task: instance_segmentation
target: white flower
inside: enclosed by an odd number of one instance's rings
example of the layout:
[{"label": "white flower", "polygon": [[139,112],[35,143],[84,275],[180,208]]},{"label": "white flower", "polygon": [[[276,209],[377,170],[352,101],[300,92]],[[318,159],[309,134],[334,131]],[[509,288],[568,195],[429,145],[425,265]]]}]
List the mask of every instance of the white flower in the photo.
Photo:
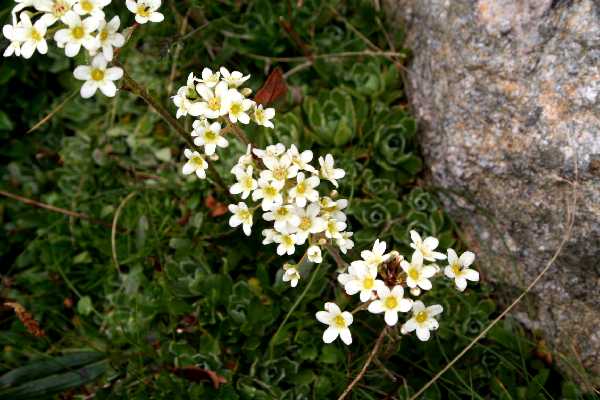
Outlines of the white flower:
[{"label": "white flower", "polygon": [[223,81],[226,82],[229,87],[233,88],[237,88],[243,83],[250,78],[250,75],[244,76],[241,72],[237,71],[232,71],[231,73],[224,67],[220,67],[220,73]]},{"label": "white flower", "polygon": [[354,242],[350,239],[353,235],[353,232],[347,232],[347,231],[341,233],[340,238],[336,239],[336,243],[340,250],[343,254],[346,254],[348,250],[352,249],[354,246]]},{"label": "white flower", "polygon": [[270,108],[264,109],[263,105],[255,105],[253,116],[254,121],[259,125],[264,126],[270,128],[274,128],[273,124],[270,120],[275,117],[275,112],[274,108]]},{"label": "white flower", "polygon": [[338,187],[337,179],[342,179],[345,175],[345,171],[342,169],[338,169],[334,168],[334,160],[332,154],[327,154],[324,158],[319,156],[319,163],[321,167],[320,172],[322,177],[328,180],[336,187]]},{"label": "white flower", "polygon": [[157,11],[161,4],[161,0],[126,0],[126,6],[129,10],[131,12],[135,14],[135,21],[140,24],[144,24],[148,22],[160,22],[164,20],[164,15]]},{"label": "white flower", "polygon": [[479,274],[476,270],[468,268],[473,262],[475,258],[475,254],[469,251],[464,252],[459,258],[453,249],[448,249],[448,259],[449,265],[445,267],[444,272],[447,277],[455,280],[455,285],[459,291],[464,291],[467,286],[467,280],[473,281],[475,282],[479,280]]},{"label": "white flower", "polygon": [[85,81],[81,88],[80,93],[83,98],[88,98],[94,95],[98,88],[105,95],[109,97],[114,97],[116,93],[117,89],[113,81],[121,79],[123,75],[123,70],[118,67],[107,68],[107,62],[103,55],[100,53],[93,58],[90,66],[80,66],[76,67],[73,74],[76,79]]},{"label": "white flower", "polygon": [[66,23],[65,17],[68,12],[72,10],[75,0],[34,0],[33,3],[36,10],[40,11],[44,14],[40,18],[48,27],[52,25],[57,21],[60,20],[65,23]]},{"label": "white flower", "polygon": [[285,282],[290,282],[290,286],[292,287],[296,287],[301,277],[299,273],[296,268],[288,264],[283,265],[284,273],[281,279]]},{"label": "white flower", "polygon": [[376,314],[384,312],[384,318],[387,325],[392,326],[396,324],[398,320],[398,312],[409,312],[412,306],[412,300],[403,298],[404,291],[402,287],[398,285],[394,287],[391,291],[387,286],[383,285],[377,289],[378,299],[369,304],[368,311]]},{"label": "white flower", "polygon": [[282,204],[283,198],[280,192],[283,187],[283,182],[279,181],[270,181],[265,179],[259,178],[258,183],[258,188],[253,192],[252,197],[254,201],[262,199],[261,206],[264,211],[270,210],[276,205]]},{"label": "white flower", "polygon": [[320,182],[318,176],[312,176],[306,179],[303,172],[299,172],[296,177],[297,178],[297,182],[295,186],[291,188],[288,192],[290,199],[294,199],[296,204],[300,207],[304,207],[307,203],[307,201],[314,202],[318,201],[319,197],[319,192],[313,188],[318,186]]},{"label": "white flower", "polygon": [[360,292],[360,301],[365,302],[371,299],[373,295],[373,291],[377,290],[381,287],[385,286],[383,281],[377,279],[377,266],[373,265],[369,265],[362,261],[355,261],[350,264],[347,273],[338,274],[338,281],[343,285],[345,290],[348,295],[353,295]]},{"label": "white flower", "polygon": [[73,7],[73,9],[77,14],[82,15],[86,15],[88,14],[97,18],[100,20],[103,20],[105,16],[103,10],[104,7],[111,3],[111,0],[79,0]]},{"label": "white flower", "polygon": [[241,194],[242,199],[246,199],[250,194],[254,190],[257,188],[257,181],[253,177],[253,167],[249,165],[246,170],[238,171],[235,174],[237,181],[234,185],[231,186],[230,191],[231,194]]},{"label": "white flower", "polygon": [[323,341],[326,343],[331,343],[339,336],[346,345],[350,345],[352,343],[352,339],[350,331],[348,327],[353,323],[353,317],[351,313],[346,311],[342,312],[336,304],[329,302],[324,304],[325,311],[320,311],[315,314],[318,321],[329,326],[325,331],[323,335]]},{"label": "white flower", "polygon": [[3,26],[2,33],[5,38],[10,41],[9,45],[5,50],[3,54],[4,57],[9,57],[13,55],[20,56],[21,54],[21,47],[22,41],[19,40],[20,32],[21,26],[17,23],[16,23],[12,25],[8,24]]},{"label": "white flower", "polygon": [[345,222],[338,221],[334,219],[328,219],[327,224],[325,232],[326,237],[332,239],[339,239],[343,236],[341,236],[341,232],[345,230],[347,225]]},{"label": "white flower", "polygon": [[[267,221],[274,221],[275,230],[281,233],[289,233],[294,230],[299,223],[300,218],[295,214],[293,209],[291,205],[276,205],[269,211],[263,214],[263,219]],[[291,226],[294,229],[290,229]]]},{"label": "white flower", "polygon": [[220,73],[218,72],[213,73],[211,69],[205,67],[202,71],[201,75],[202,79],[197,80],[202,83],[208,87],[211,88],[215,86],[219,83],[220,79]]},{"label": "white flower", "polygon": [[184,149],[184,155],[189,161],[184,164],[182,171],[184,175],[189,175],[195,172],[198,177],[202,179],[206,179],[206,169],[208,168],[208,164],[201,154],[199,152],[190,150],[191,149]]},{"label": "white flower", "polygon": [[249,145],[248,143],[246,152],[244,155],[240,156],[236,164],[232,167],[231,172],[232,174],[236,175],[241,172],[243,173],[245,170],[247,166],[251,165],[253,161],[252,152],[252,147],[250,143]]},{"label": "white flower", "polygon": [[256,149],[258,148],[253,149],[253,153],[260,159],[278,157],[286,151],[285,147],[281,142],[276,144],[267,146],[266,149]]},{"label": "white flower", "polygon": [[172,97],[173,102],[177,108],[176,117],[178,119],[182,116],[190,115],[193,116],[199,116],[203,110],[200,102],[192,102],[188,97],[192,89],[195,93],[195,88],[190,89],[188,86],[183,86],[177,90],[177,94]]},{"label": "white flower", "polygon": [[202,83],[198,83],[196,86],[196,90],[203,100],[200,104],[201,106],[201,114],[210,119],[214,119],[219,117],[228,113],[226,97],[228,94],[228,88],[226,82],[219,82],[214,88],[214,90]]},{"label": "white flower", "polygon": [[40,0],[14,0],[14,2],[18,4],[17,5],[13,7],[12,11],[11,12],[13,16],[13,23],[15,22],[16,16],[17,13],[25,8],[35,6],[35,4]]},{"label": "white flower", "polygon": [[386,249],[386,241],[379,241],[379,239],[376,239],[372,250],[364,250],[361,252],[361,256],[367,265],[373,265],[377,267],[382,263],[388,260],[391,254],[384,254]]},{"label": "white flower", "polygon": [[103,54],[107,61],[111,61],[113,57],[113,48],[119,48],[123,46],[125,42],[124,36],[118,32],[120,21],[119,17],[115,15],[108,23],[103,19],[100,20],[98,28],[98,33],[96,37],[98,47],[102,49]]},{"label": "white flower", "polygon": [[262,242],[263,245],[272,244],[270,243],[275,243],[275,238],[278,234],[275,230],[271,229],[265,229],[262,231],[262,235],[265,236],[265,237]]},{"label": "white flower", "polygon": [[415,301],[412,308],[413,316],[402,327],[403,331],[408,332],[416,331],[417,337],[422,341],[427,341],[430,337],[430,331],[438,329],[439,325],[438,321],[433,317],[443,312],[443,307],[440,305],[434,305],[427,307],[420,301]]},{"label": "white flower", "polygon": [[250,236],[251,232],[251,228],[253,224],[253,215],[252,211],[248,209],[247,205],[243,202],[239,202],[237,205],[231,204],[228,207],[229,211],[233,213],[229,220],[229,225],[232,227],[236,227],[243,224],[243,230],[246,235]]},{"label": "white flower", "polygon": [[307,250],[307,256],[309,261],[315,263],[321,263],[322,261],[322,255],[320,247],[316,245],[311,245]]},{"label": "white flower", "polygon": [[44,37],[46,33],[47,27],[45,23],[39,18],[33,25],[29,16],[25,11],[20,16],[20,29],[12,31],[16,34],[17,41],[22,42],[20,49],[21,55],[24,58],[29,59],[36,50],[41,54],[46,54],[48,50],[48,46]]},{"label": "white flower", "polygon": [[260,178],[267,180],[276,180],[285,183],[286,179],[295,177],[298,172],[297,166],[292,165],[291,158],[286,154],[284,154],[280,157],[262,157],[263,163],[267,168],[267,170],[263,170],[260,174]]},{"label": "white flower", "polygon": [[292,255],[295,251],[295,245],[297,244],[296,239],[296,234],[283,233],[278,235],[274,238],[275,243],[278,243],[277,254],[281,256],[285,254]]},{"label": "white flower", "polygon": [[420,252],[425,260],[430,261],[441,260],[446,259],[446,256],[442,253],[433,250],[437,247],[439,243],[438,239],[434,237],[428,237],[424,240],[422,240],[420,235],[415,231],[411,229],[410,235],[412,242],[409,246]]},{"label": "white flower", "polygon": [[197,119],[193,124],[193,129],[192,136],[195,136],[194,144],[198,146],[204,146],[204,151],[206,155],[210,155],[214,154],[217,146],[223,148],[228,147],[228,142],[224,137],[220,135],[221,127],[220,122],[215,122],[209,125]]},{"label": "white flower", "polygon": [[316,173],[315,168],[309,164],[312,160],[313,154],[311,150],[306,150],[300,153],[297,147],[293,143],[287,151],[289,155],[293,164],[300,170],[304,170],[312,173]]},{"label": "white flower", "polygon": [[73,57],[78,54],[82,45],[87,49],[93,51],[96,49],[97,43],[92,34],[98,27],[99,21],[93,17],[89,17],[82,21],[79,15],[72,11],[68,11],[61,20],[69,27],[67,28],[58,30],[55,34],[54,38],[60,47],[65,47],[65,54],[69,57]]},{"label": "white flower", "polygon": [[229,119],[233,124],[239,122],[245,124],[249,124],[250,118],[247,112],[253,105],[255,103],[253,101],[244,97],[240,92],[235,89],[229,89],[227,96],[225,96],[224,101],[224,106],[227,110]]},{"label": "white flower", "polygon": [[428,279],[434,276],[436,272],[436,268],[432,265],[423,266],[423,256],[419,251],[415,251],[412,255],[411,261],[410,263],[405,260],[401,260],[401,267],[406,273],[406,283],[408,287],[413,288],[417,286],[424,290],[430,290],[432,287],[431,281]]},{"label": "white flower", "polygon": [[322,208],[322,212],[324,216],[335,219],[339,221],[345,222],[347,220],[347,216],[341,210],[345,209],[348,205],[348,201],[345,199],[340,199],[334,202],[330,197],[324,196],[320,198],[319,202]]},{"label": "white flower", "polygon": [[322,232],[326,229],[326,221],[319,217],[320,208],[317,203],[313,203],[304,208],[296,208],[296,214],[299,218],[296,226],[297,230],[296,234],[298,239],[298,244],[303,244],[307,239],[309,234],[314,234]]}]

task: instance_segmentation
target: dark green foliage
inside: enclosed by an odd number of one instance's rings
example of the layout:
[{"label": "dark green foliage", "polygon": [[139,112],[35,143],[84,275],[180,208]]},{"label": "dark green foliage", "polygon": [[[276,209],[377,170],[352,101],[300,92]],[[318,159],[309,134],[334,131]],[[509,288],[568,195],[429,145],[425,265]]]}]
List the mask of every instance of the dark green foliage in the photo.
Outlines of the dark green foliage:
[{"label": "dark green foliage", "polygon": [[[2,310],[0,398],[50,397],[67,389],[66,395],[94,393],[97,399],[333,399],[359,371],[383,325],[382,317],[360,312],[353,327],[354,343],[348,348],[339,343],[325,345],[321,340],[323,326],[313,317],[325,301],[334,300],[344,308],[357,305],[335,285],[335,264],[327,257],[321,267],[310,266],[295,291],[281,281],[281,267],[288,259],[276,256],[273,246],[262,246],[258,222],[250,239],[227,225],[228,215],[213,217],[205,200],[210,197],[226,204],[230,199],[213,182],[184,178],[180,173],[183,143],[167,125],[140,100],[123,91],[114,99],[81,100],[76,94],[51,120],[30,135],[24,132],[79,88],[71,73],[74,63],[55,50],[46,58],[37,55],[31,60],[4,59],[0,68],[0,159],[0,189],[89,215],[92,220],[64,216],[0,197],[0,259],[2,263],[2,298],[22,303],[40,324],[48,336],[34,339],[10,310]],[[260,145],[282,142],[312,149],[318,155],[332,154],[348,174],[340,183],[340,196],[350,199],[349,216],[357,247],[345,259],[352,260],[378,237],[405,254],[410,229],[440,237],[442,248],[461,247],[452,223],[435,197],[418,183],[422,165],[416,141],[416,123],[404,106],[399,70],[386,58],[356,56],[316,59],[315,64],[290,75],[288,97],[277,103],[276,130],[249,127],[250,138]],[[165,103],[190,72],[221,65],[252,73],[250,85],[256,91],[266,79],[267,58],[366,51],[369,47],[336,16],[335,10],[379,48],[389,47],[380,20],[370,1],[305,0],[301,9],[292,1],[193,1],[164,3],[165,23],[141,26],[121,56],[128,72]],[[445,283],[427,299],[444,305],[440,330],[424,345],[414,337],[393,336],[354,392],[355,399],[409,398],[453,357],[498,313],[490,286],[484,285],[461,294]],[[535,357],[536,341],[509,320],[499,325],[426,393],[427,399],[498,398],[583,398],[578,388]],[[234,140],[214,164],[227,183],[233,180],[228,170],[245,148]],[[190,29],[205,27],[180,40],[179,22],[191,6]],[[167,92],[175,47],[181,45],[172,92]],[[117,222],[113,252],[110,226],[120,204],[123,210]],[[205,370],[221,375],[227,382],[216,389]],[[110,5],[128,24],[133,20],[122,5]],[[313,284],[288,319],[287,314],[312,278]],[[279,63],[285,72],[307,60]],[[186,366],[197,368],[197,380],[183,373]],[[281,26],[292,26],[296,39]]]}]

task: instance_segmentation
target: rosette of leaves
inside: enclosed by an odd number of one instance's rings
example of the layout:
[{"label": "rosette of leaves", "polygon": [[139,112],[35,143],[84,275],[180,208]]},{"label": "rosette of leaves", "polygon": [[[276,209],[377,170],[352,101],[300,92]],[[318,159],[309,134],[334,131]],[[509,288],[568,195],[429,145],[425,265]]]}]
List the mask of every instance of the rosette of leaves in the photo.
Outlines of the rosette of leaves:
[{"label": "rosette of leaves", "polygon": [[406,116],[403,111],[399,110],[381,118],[375,133],[374,141],[375,143],[375,161],[381,168],[387,171],[393,172],[398,181],[402,183],[409,181],[422,169],[422,162],[420,158],[414,154],[415,150],[414,136],[416,132],[416,124],[413,118]]},{"label": "rosette of leaves", "polygon": [[362,121],[368,110],[362,99],[358,98],[353,99],[351,95],[342,89],[336,88],[330,91],[322,91],[315,97],[308,97],[304,100],[303,107],[309,127],[315,140],[320,144],[324,146],[335,146],[340,147],[348,143],[360,129],[360,125],[359,121]]},{"label": "rosette of leaves", "polygon": [[272,143],[283,143],[288,147],[293,144],[302,146],[299,148],[310,147],[310,143],[305,143],[304,138],[304,125],[301,118],[295,110],[286,113],[281,116],[276,116],[277,129],[261,128],[262,130],[260,137],[264,143],[260,143],[264,147]]},{"label": "rosette of leaves", "polygon": [[384,198],[391,197],[396,197],[398,194],[396,190],[396,186],[394,181],[390,179],[380,177],[376,177],[371,169],[365,169],[363,172],[361,179],[362,179],[362,190],[366,193],[372,196]]}]

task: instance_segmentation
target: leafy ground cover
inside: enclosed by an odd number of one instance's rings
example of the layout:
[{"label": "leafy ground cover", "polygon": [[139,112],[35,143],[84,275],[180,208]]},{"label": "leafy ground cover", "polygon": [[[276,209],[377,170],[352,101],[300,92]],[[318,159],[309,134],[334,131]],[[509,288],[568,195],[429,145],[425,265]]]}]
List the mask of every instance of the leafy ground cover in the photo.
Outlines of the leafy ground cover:
[{"label": "leafy ground cover", "polygon": [[[145,103],[125,91],[114,98],[80,99],[70,60],[51,50],[44,62],[4,59],[0,68],[0,155],[2,298],[9,306],[2,308],[0,398],[94,398],[335,399],[359,371],[384,326],[381,318],[364,316],[353,330],[354,342],[349,348],[338,342],[327,346],[321,341],[322,325],[313,317],[327,298],[345,306],[350,300],[335,283],[335,265],[329,257],[293,290],[280,280],[284,261],[256,235],[249,237],[227,225],[226,205],[230,200],[218,181],[189,179],[181,175],[181,141]],[[385,16],[369,2],[306,1],[302,3],[262,1],[198,1],[164,3],[165,23],[139,29],[121,55],[130,73],[165,104],[190,71],[200,72],[202,66],[230,65],[252,75],[249,85],[258,90],[274,66],[282,67],[290,90],[277,104],[276,129],[250,128],[249,135],[256,144],[292,143],[320,154],[332,153],[347,172],[338,191],[350,200],[349,216],[356,244],[350,258],[379,238],[408,253],[408,232],[412,229],[439,237],[442,247],[461,248],[459,230],[421,179],[424,168],[416,141],[417,125],[405,101],[399,64],[410,55],[401,48],[402,36],[385,23]],[[509,318],[497,326],[423,395],[428,399],[497,398],[510,399],[583,398],[577,385],[557,373],[545,344]],[[373,363],[351,396],[356,399],[409,398],[469,343],[499,312],[493,286],[484,283],[460,296],[449,284],[429,297],[445,307],[440,329],[427,344],[391,330]],[[244,148],[232,143],[215,166],[225,179],[233,180],[228,171]],[[71,215],[39,208],[10,197],[11,193],[70,211]],[[25,133],[43,117],[55,109],[59,110],[32,133]],[[133,21],[124,7],[112,5],[123,21]],[[32,335],[37,324],[43,333]],[[9,19],[9,7],[0,16]]]}]

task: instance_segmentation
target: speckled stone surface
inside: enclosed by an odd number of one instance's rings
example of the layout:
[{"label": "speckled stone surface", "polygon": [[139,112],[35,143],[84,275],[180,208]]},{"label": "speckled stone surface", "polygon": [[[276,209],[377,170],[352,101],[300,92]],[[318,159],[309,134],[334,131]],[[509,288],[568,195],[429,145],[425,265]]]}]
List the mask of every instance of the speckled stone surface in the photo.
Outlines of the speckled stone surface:
[{"label": "speckled stone surface", "polygon": [[542,332],[559,356],[555,357],[563,368],[569,369],[568,364],[581,365],[596,377],[600,376],[600,0],[388,0],[388,14],[407,28],[407,45],[415,54],[409,66],[410,99],[421,122],[423,149],[433,184],[446,189],[445,202],[450,212],[462,225],[479,256],[479,266],[487,279],[503,282],[505,287],[524,288],[545,267],[565,235],[568,203],[572,201],[573,183],[577,178],[577,201],[573,231],[559,258],[514,315],[534,330]]}]

